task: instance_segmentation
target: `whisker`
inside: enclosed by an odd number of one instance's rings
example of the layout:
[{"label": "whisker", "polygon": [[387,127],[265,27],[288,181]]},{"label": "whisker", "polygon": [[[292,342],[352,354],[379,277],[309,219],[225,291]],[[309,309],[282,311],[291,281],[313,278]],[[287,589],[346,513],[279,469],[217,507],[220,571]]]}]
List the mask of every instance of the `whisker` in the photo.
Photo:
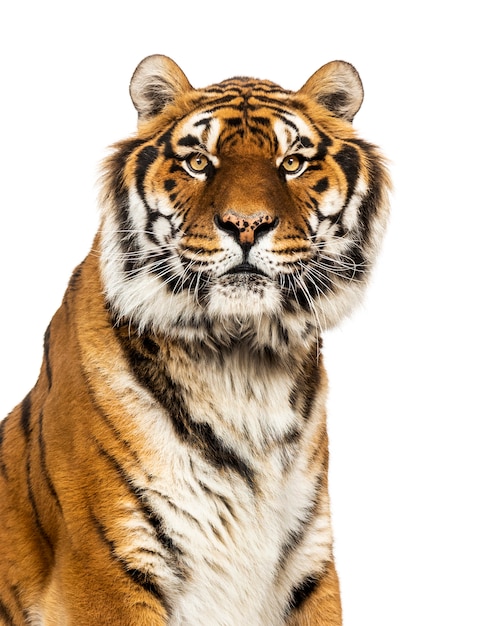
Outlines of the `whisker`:
[{"label": "whisker", "polygon": [[318,331],[316,334],[316,343],[317,361],[320,355],[320,338],[322,334],[323,330],[319,316],[317,311],[312,297],[303,279],[299,279],[299,285],[305,296],[309,309],[315,320],[315,324]]}]

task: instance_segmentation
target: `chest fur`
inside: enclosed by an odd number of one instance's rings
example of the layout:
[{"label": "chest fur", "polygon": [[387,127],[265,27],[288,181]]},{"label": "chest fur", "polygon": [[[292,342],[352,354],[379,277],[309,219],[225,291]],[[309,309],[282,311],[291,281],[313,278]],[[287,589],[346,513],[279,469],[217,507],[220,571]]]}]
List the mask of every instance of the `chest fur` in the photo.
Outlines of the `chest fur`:
[{"label": "chest fur", "polygon": [[[312,525],[319,487],[318,476],[311,466],[310,456],[323,420],[324,386],[319,377],[308,376],[306,369],[291,369],[254,362],[238,352],[217,360],[196,364],[185,356],[173,352],[161,376],[158,360],[155,379],[137,353],[133,373],[125,369],[111,380],[135,426],[137,441],[143,442],[130,469],[135,493],[140,495],[144,512],[131,511],[123,516],[120,551],[132,568],[149,573],[173,604],[173,614],[180,624],[247,624],[260,626],[282,624],[289,591],[304,570],[309,572],[328,559],[331,537],[328,511],[318,511],[318,524]],[[307,548],[315,539],[318,549]]]}]

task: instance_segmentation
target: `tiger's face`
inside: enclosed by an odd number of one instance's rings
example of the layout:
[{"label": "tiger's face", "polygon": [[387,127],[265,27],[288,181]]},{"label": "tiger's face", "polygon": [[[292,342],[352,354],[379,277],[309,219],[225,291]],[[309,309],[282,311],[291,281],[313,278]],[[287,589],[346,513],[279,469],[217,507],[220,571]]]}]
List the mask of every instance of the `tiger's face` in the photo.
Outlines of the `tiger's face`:
[{"label": "tiger's face", "polygon": [[361,83],[353,67],[338,61],[321,68],[296,94],[269,82],[237,77],[202,90],[193,89],[179,67],[163,56],[145,58],[132,77],[131,94],[139,115],[139,135],[120,144],[108,161],[104,189],[104,214],[101,239],[102,271],[107,298],[116,316],[149,331],[222,341],[227,336],[254,336],[257,343],[277,343],[311,335],[336,323],[359,298],[371,267],[387,214],[387,175],[377,149],[356,137],[350,122],[363,100]]}]

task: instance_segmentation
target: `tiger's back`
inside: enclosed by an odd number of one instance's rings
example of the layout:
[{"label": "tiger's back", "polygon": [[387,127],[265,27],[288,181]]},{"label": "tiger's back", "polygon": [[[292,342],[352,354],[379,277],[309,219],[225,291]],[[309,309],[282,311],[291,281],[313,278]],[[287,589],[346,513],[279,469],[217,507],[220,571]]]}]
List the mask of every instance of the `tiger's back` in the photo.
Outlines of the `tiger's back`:
[{"label": "tiger's back", "polygon": [[194,90],[178,67],[164,56],[144,59],[133,76],[130,92],[140,117],[137,136],[119,143],[105,165],[102,223],[90,254],[74,273],[61,306],[46,332],[42,369],[36,386],[0,425],[0,624],[225,625],[269,626],[342,623],[339,590],[333,560],[327,481],[328,449],[325,421],[326,377],[320,352],[320,332],[338,322],[361,299],[387,217],[387,175],[377,148],[357,138],[350,122],[363,97],[356,70],[339,61],[323,67],[295,94],[269,82],[238,78],[201,90]]}]

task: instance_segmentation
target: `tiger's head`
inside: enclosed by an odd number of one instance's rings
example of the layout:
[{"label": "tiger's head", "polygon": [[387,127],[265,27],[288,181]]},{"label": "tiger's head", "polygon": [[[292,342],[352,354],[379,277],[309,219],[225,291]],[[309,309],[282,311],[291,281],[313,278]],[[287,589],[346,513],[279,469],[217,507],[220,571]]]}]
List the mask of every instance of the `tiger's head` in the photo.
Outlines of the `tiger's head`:
[{"label": "tiger's head", "polygon": [[106,298],[115,319],[132,324],[140,330],[216,343],[247,339],[256,345],[275,346],[303,341],[340,321],[360,298],[374,260],[387,218],[389,179],[380,153],[374,146],[358,138],[351,123],[362,102],[363,92],[358,74],[351,65],[337,60],[322,67],[295,93],[268,81],[239,77],[202,89],[194,89],[179,67],[166,56],[154,55],[142,60],[131,79],[130,92],[139,117],[137,135],[118,144],[106,162],[103,192],[103,215],[100,238],[102,275]]}]

